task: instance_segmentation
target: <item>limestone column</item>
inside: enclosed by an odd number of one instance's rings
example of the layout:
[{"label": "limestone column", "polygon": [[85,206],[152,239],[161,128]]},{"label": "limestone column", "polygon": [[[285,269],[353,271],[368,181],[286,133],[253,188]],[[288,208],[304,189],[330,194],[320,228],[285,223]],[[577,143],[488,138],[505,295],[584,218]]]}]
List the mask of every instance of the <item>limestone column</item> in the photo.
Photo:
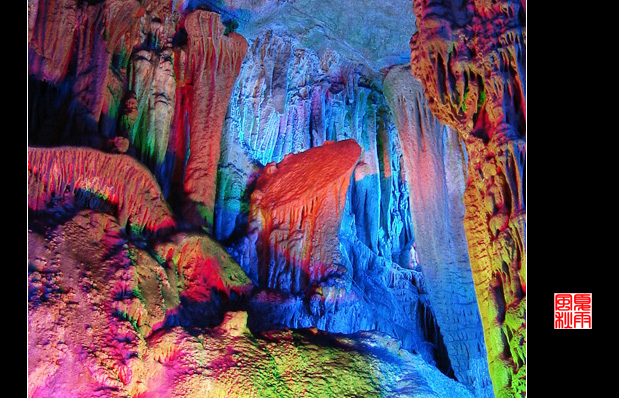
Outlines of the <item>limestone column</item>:
[{"label": "limestone column", "polygon": [[525,94],[526,36],[525,1],[447,0],[439,3],[428,0],[414,0],[417,29],[411,40],[411,65],[413,74],[422,82],[430,108],[439,121],[455,128],[464,142],[468,156],[468,179],[463,199],[466,207],[464,222],[477,297],[484,327],[490,373],[497,397],[525,396],[526,333],[525,200],[526,114]]}]

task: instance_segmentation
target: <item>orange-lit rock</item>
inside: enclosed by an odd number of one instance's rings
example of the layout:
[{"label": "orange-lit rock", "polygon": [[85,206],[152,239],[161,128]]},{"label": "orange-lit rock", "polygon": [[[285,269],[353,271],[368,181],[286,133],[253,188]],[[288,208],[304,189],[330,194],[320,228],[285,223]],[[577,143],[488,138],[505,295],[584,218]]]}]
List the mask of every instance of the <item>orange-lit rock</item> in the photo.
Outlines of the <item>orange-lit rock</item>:
[{"label": "orange-lit rock", "polygon": [[526,211],[524,184],[526,149],[526,26],[524,1],[505,0],[492,2],[479,0],[436,2],[420,0],[414,2],[417,30],[411,41],[411,65],[414,75],[422,81],[431,111],[443,122],[456,128],[465,144],[469,159],[467,187],[464,196],[466,211],[464,220],[472,269],[488,347],[488,361],[496,395],[502,397],[525,394],[526,308],[525,218]]},{"label": "orange-lit rock", "polygon": [[262,264],[270,266],[255,271],[261,285],[295,293],[320,280],[336,270],[339,252],[339,243],[337,236],[351,176],[361,156],[361,148],[354,140],[350,139],[334,143],[327,142],[323,145],[294,155],[287,155],[279,164],[271,163],[266,166],[258,180],[251,198],[250,220],[249,229],[257,232],[257,252]]},{"label": "orange-lit rock", "polygon": [[183,212],[187,220],[210,231],[213,224],[213,215],[216,192],[216,180],[223,124],[231,92],[247,49],[247,41],[240,35],[234,32],[224,35],[225,28],[221,22],[219,14],[198,10],[187,15],[184,22],[188,41],[187,48],[179,51],[177,57],[176,75],[178,92],[177,103],[182,104],[174,122],[177,128],[177,142],[184,142],[186,138],[184,131],[188,125],[189,133],[189,155],[185,166],[183,187],[186,197]]},{"label": "orange-lit rock", "polygon": [[35,211],[43,211],[56,205],[61,205],[66,201],[73,202],[76,195],[88,201],[96,208],[102,201],[112,206],[112,210],[123,227],[129,225],[133,230],[140,231],[145,230],[152,233],[172,228],[176,225],[173,216],[161,193],[158,185],[148,170],[142,165],[129,156],[118,154],[107,154],[93,149],[65,147],[61,148],[28,148],[28,206]]}]

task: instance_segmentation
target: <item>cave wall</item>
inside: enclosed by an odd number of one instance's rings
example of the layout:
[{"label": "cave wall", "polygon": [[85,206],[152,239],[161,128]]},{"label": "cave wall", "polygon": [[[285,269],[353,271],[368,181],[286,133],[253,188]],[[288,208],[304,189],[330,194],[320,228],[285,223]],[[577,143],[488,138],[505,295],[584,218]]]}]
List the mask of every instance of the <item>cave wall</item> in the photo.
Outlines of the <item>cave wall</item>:
[{"label": "cave wall", "polygon": [[247,48],[247,41],[238,33],[226,31],[219,14],[200,9],[181,14],[181,6],[175,2],[157,1],[142,3],[135,1],[73,2],[41,2],[29,9],[32,26],[29,32],[29,95],[31,99],[29,144],[43,146],[80,145],[131,153],[155,174],[167,198],[172,193],[185,222],[212,231],[216,183],[222,128],[229,98]]},{"label": "cave wall", "polygon": [[[294,37],[266,29],[252,41],[230,100],[224,131],[215,219],[215,237],[229,244],[231,252],[250,276],[257,282],[261,273],[277,274],[284,283],[273,283],[279,290],[274,295],[287,303],[287,307],[274,308],[267,299],[253,301],[252,308],[268,324],[302,327],[317,325],[330,331],[347,333],[370,328],[397,334],[407,348],[417,347],[431,358],[445,348],[438,339],[429,344],[427,337],[436,327],[430,303],[417,293],[423,277],[411,269],[413,237],[407,196],[408,188],[401,170],[401,152],[392,115],[381,92],[362,74],[360,66],[342,58],[337,52],[329,51],[321,55],[304,47]],[[259,260],[260,253],[264,251],[263,230],[250,222],[257,207],[266,215],[268,209],[256,204],[257,180],[286,162],[289,155],[320,148],[330,142],[338,143],[352,140],[359,146],[360,152],[346,179],[321,193],[312,188],[298,198],[297,213],[308,203],[317,203],[316,209],[324,208],[327,200],[328,216],[321,221],[318,209],[312,214],[297,216],[289,211],[281,216],[278,212],[275,233],[298,218],[320,228],[337,232],[314,237],[314,251],[304,254],[334,265],[335,271],[331,277],[302,289],[291,282],[299,279],[288,265],[290,254]],[[299,228],[295,242],[289,232],[269,238],[286,249],[278,252],[297,253],[300,241],[311,235],[310,230]],[[321,175],[331,158],[299,165],[298,175],[304,180],[315,174]],[[337,204],[332,201],[332,192],[340,192]],[[421,322],[420,315],[425,312],[428,319]],[[282,292],[298,294],[284,296]],[[444,367],[449,368],[446,357]]]},{"label": "cave wall", "polygon": [[[176,284],[177,292],[164,294],[171,304],[156,307],[158,319],[109,315],[116,321],[136,324],[149,350],[148,336],[177,328],[210,328],[221,322],[227,309],[246,311],[246,326],[257,334],[274,330],[318,328],[321,332],[353,334],[368,331],[384,334],[477,397],[523,392],[524,362],[524,163],[523,121],[524,75],[522,37],[510,31],[499,37],[508,50],[497,52],[511,67],[476,64],[464,73],[468,44],[437,36],[429,6],[415,2],[418,33],[413,37],[410,67],[399,57],[381,55],[379,72],[366,58],[383,48],[374,41],[367,53],[348,52],[346,45],[310,47],[318,38],[299,34],[301,7],[308,2],[284,2],[280,8],[294,16],[290,25],[271,23],[278,7],[260,1],[239,10],[225,2],[39,0],[29,2],[29,203],[33,241],[42,242],[60,231],[83,208],[82,219],[106,213],[119,223],[119,235],[141,249],[132,250],[130,265],[149,264],[147,273],[164,285]],[[514,5],[500,8],[453,4],[448,9],[472,18],[471,42],[486,21],[502,26],[497,11],[517,19],[520,13]],[[47,316],[34,294],[30,301],[35,317]],[[143,391],[122,373],[126,389]],[[124,252],[114,243],[108,253]],[[76,251],[69,242],[63,250]]]}]

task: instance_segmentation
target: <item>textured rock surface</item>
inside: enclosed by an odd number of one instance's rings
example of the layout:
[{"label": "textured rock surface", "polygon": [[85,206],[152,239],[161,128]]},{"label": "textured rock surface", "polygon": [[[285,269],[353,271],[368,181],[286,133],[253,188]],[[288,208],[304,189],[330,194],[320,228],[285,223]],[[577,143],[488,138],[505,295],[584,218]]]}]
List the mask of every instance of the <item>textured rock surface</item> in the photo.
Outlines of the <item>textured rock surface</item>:
[{"label": "textured rock surface", "polygon": [[253,273],[261,285],[279,290],[288,290],[292,293],[297,293],[308,286],[324,280],[331,274],[337,272],[337,266],[340,262],[338,235],[351,176],[360,158],[361,149],[353,139],[335,143],[326,142],[323,146],[313,148],[295,155],[288,155],[279,163],[268,163],[257,182],[251,198],[249,228],[251,233],[257,233],[258,269]]},{"label": "textured rock surface", "polygon": [[203,10],[186,13],[173,1],[126,2],[111,0],[97,3],[72,1],[64,2],[42,1],[30,6],[29,51],[30,96],[34,99],[30,108],[31,143],[37,145],[74,144],[103,149],[109,140],[119,136],[128,138],[131,145],[129,152],[141,160],[157,177],[167,198],[173,185],[186,222],[211,230],[222,127],[230,94],[247,48],[247,41],[237,33],[226,31],[219,14]]},{"label": "textured rock surface", "polygon": [[[522,59],[508,67],[493,56],[484,60],[495,44],[504,61],[523,55],[518,34],[484,34],[485,30],[506,32],[520,22],[516,6],[449,3],[427,12],[415,1],[422,45],[413,50],[413,70],[424,85],[428,100],[407,67],[415,17],[410,0],[381,4],[364,0],[325,1],[167,0],[33,0],[28,2],[29,90],[29,371],[31,396],[440,396],[492,396],[484,341],[486,337],[497,396],[520,388],[516,372],[524,373],[524,260],[519,234],[524,227],[523,192],[512,189],[523,182],[524,144],[513,138],[524,118],[524,95],[514,94],[525,74]],[[452,26],[435,25],[449,35],[432,37],[432,15],[457,16],[453,26],[463,24],[465,32],[454,40]],[[465,47],[479,52],[480,63],[467,66]],[[424,50],[447,61],[425,66]],[[478,129],[465,130],[471,120]]]},{"label": "textured rock surface", "polygon": [[418,271],[406,269],[374,252],[358,238],[349,185],[359,171],[361,149],[353,139],[332,143],[328,141],[321,146],[293,155],[286,155],[281,162],[268,164],[257,182],[252,195],[248,235],[240,246],[241,253],[236,256],[247,273],[263,290],[249,301],[249,312],[261,322],[251,321],[251,326],[259,330],[280,325],[297,328],[314,327],[330,332],[351,333],[363,330],[379,330],[399,339],[404,348],[415,350],[430,362],[439,361],[446,372],[449,360],[444,357],[442,342],[428,337],[437,332],[430,303],[424,299],[418,287],[422,278]]},{"label": "textured rock surface", "polygon": [[[195,375],[196,368],[183,360],[170,372],[167,366],[163,375],[152,358],[168,360],[169,345],[150,344],[150,336],[162,337],[170,334],[180,347],[202,330],[219,324],[225,310],[243,307],[253,287],[248,277],[221,247],[203,234],[176,233],[145,242],[126,232],[113,211],[106,215],[98,203],[58,201],[53,207],[41,206],[31,219],[29,271],[30,391],[32,396],[46,396],[49,388],[61,395],[71,392],[88,396],[104,389],[114,396],[169,393],[175,397],[222,389],[233,395],[249,389],[259,396],[288,394],[289,389],[308,388],[307,382],[287,378],[288,368],[284,368],[275,388],[259,367],[242,368],[240,378],[251,378],[250,386],[238,382],[217,384],[220,373]],[[265,327],[286,325],[281,318],[264,319],[265,314],[290,314],[289,323],[298,326],[315,326],[331,331],[384,330],[400,337],[400,341],[387,339],[372,344],[413,346],[418,357],[406,352],[384,358],[367,357],[365,343],[360,343],[360,354],[320,347],[309,348],[310,352],[325,350],[327,356],[343,355],[333,363],[339,369],[320,377],[325,367],[305,369],[308,378],[326,378],[326,382],[314,383],[309,387],[316,395],[369,393],[377,396],[387,391],[399,391],[402,396],[441,396],[451,383],[433,366],[436,356],[428,333],[439,334],[427,304],[415,293],[418,275],[412,270],[401,271],[367,250],[346,253],[359,256],[348,259],[347,268],[355,279],[333,280],[315,286],[309,302],[292,297],[292,301],[260,291],[246,306],[267,335],[284,339],[288,332],[268,332]],[[88,149],[30,149],[31,153],[41,155],[32,160],[33,164],[59,163],[71,172],[58,166],[45,169],[43,174],[57,179],[32,192],[66,191],[63,187],[82,186],[94,169],[100,172],[102,186],[94,185],[94,193],[113,191],[114,175],[106,176],[105,169],[115,159],[135,166],[135,161],[125,155],[111,155]],[[332,173],[322,173],[302,182],[314,186],[316,192],[339,197],[339,212],[348,211],[347,222],[354,222],[349,209],[342,208],[349,200],[344,189],[333,189],[338,185],[347,185],[362,151],[353,139],[316,148],[304,154],[330,155],[333,164]],[[208,370],[241,358],[249,363],[257,362],[251,343],[248,355],[235,355],[226,348],[217,358],[190,348],[177,348],[179,355],[194,363],[198,361]],[[272,204],[285,204],[300,197],[280,184],[299,179],[286,177],[259,185],[265,197],[277,199]],[[290,176],[316,163],[302,153],[285,158],[279,171]],[[267,359],[275,358],[288,366],[307,356],[293,352],[278,351]],[[229,320],[222,328],[232,335],[242,334],[243,322]],[[331,386],[338,371],[347,374],[347,383]],[[139,209],[151,196],[130,196]],[[379,369],[376,375],[357,370],[367,368],[366,360]],[[402,309],[395,318],[381,314],[381,310],[390,311],[398,306]],[[459,395],[469,396],[467,389],[453,384]],[[340,361],[359,363],[352,368],[342,367]],[[344,178],[338,176],[345,158]],[[145,177],[152,179],[145,168],[139,167]],[[41,169],[33,167],[33,181]],[[80,205],[96,209],[79,211]],[[165,205],[157,189],[153,193]],[[65,175],[71,176],[69,184],[63,181]],[[187,387],[175,390],[179,382]],[[333,340],[322,333],[320,339]],[[409,359],[400,363],[402,355]],[[67,214],[59,218],[61,210]],[[390,293],[385,297],[385,286]]]},{"label": "textured rock surface", "polygon": [[[171,243],[155,244],[154,252],[169,255],[169,260],[155,256],[136,244],[113,216],[91,210],[82,210],[66,221],[52,226],[41,223],[41,216],[32,221],[29,233],[28,305],[29,377],[29,396],[96,396],[97,391],[107,391],[110,396],[134,396],[145,389],[148,369],[142,365],[148,350],[145,337],[160,329],[180,325],[200,325],[209,311],[197,310],[207,308],[219,318],[209,319],[211,327],[222,321],[221,314],[233,301],[221,299],[237,291],[237,300],[251,288],[251,283],[240,269],[218,245],[205,237],[174,237]],[[196,239],[209,249],[205,256],[199,251],[186,249],[196,247]],[[210,262],[210,267],[199,267],[201,261]]]},{"label": "textured rock surface", "polygon": [[[409,58],[408,44],[414,19],[411,0],[394,0],[382,3],[371,0],[343,0],[336,2],[328,0],[290,0],[273,2],[268,0],[189,0],[190,6],[208,5],[236,23],[237,32],[248,38],[257,37],[262,30],[274,28],[299,39],[300,45],[305,48],[312,48],[321,56],[326,52],[335,51],[363,67],[364,73],[371,75],[392,64],[407,62]],[[368,15],[372,16],[372,29],[367,29]]]},{"label": "textured rock surface", "polygon": [[526,100],[525,3],[517,1],[475,1],[436,3],[423,0],[414,2],[417,19],[417,32],[411,40],[411,68],[423,84],[430,108],[439,119],[457,129],[466,145],[469,158],[467,187],[464,196],[466,208],[465,223],[472,269],[488,347],[489,366],[497,396],[520,396],[525,394],[526,327],[525,207],[524,177],[525,159]]},{"label": "textured rock surface", "polygon": [[223,124],[229,98],[242,61],[247,48],[247,42],[243,37],[234,32],[224,36],[225,27],[221,23],[219,15],[210,12],[196,11],[186,16],[185,25],[188,38],[188,53],[180,56],[178,78],[182,83],[179,88],[184,94],[191,96],[188,119],[184,120],[182,111],[179,115],[182,119],[175,121],[180,133],[185,127],[185,123],[189,123],[189,144],[187,149],[189,153],[184,172],[184,190],[187,197],[187,203],[183,211],[185,218],[194,224],[204,226],[209,232],[212,228],[217,170],[220,153],[220,144]]},{"label": "textured rock surface", "polygon": [[[65,222],[54,227],[29,232],[28,397],[92,396],[173,397],[204,396],[214,397],[351,396],[382,396],[389,394],[406,397],[442,397],[448,392],[453,397],[471,397],[466,389],[423,361],[420,357],[400,349],[397,341],[372,332],[353,336],[330,336],[315,330],[273,331],[252,335],[247,326],[246,312],[225,312],[231,303],[215,295],[246,294],[251,287],[243,273],[216,244],[204,236],[179,234],[166,241],[156,242],[152,252],[133,244],[113,216],[84,209]],[[206,307],[219,309],[220,318],[200,330],[198,316],[204,316]],[[198,265],[205,260],[212,263],[205,268]],[[189,306],[187,297],[195,303]]]},{"label": "textured rock surface", "polygon": [[176,279],[176,285],[179,291],[179,305],[175,307],[166,314],[165,326],[175,325],[179,324],[187,328],[212,326],[220,321],[222,316],[222,311],[235,305],[249,296],[254,286],[245,273],[226,251],[218,244],[208,236],[194,233],[189,234],[181,232],[154,243],[153,248],[153,255],[166,268],[174,271]]},{"label": "textured rock surface", "polygon": [[362,148],[361,158],[355,170],[346,200],[337,244],[330,244],[333,254],[322,248],[332,258],[340,258],[338,277],[321,284],[320,290],[309,289],[309,299],[289,294],[292,277],[289,268],[280,292],[261,293],[250,302],[250,314],[256,314],[267,325],[285,325],[289,327],[318,326],[325,330],[350,333],[358,330],[377,329],[398,337],[406,348],[425,352],[429,361],[439,361],[447,374],[450,367],[431,307],[421,286],[423,278],[415,264],[407,185],[402,169],[402,153],[394,120],[382,94],[354,64],[344,60],[335,51],[320,56],[295,40],[278,32],[267,30],[252,41],[231,98],[224,134],[225,146],[221,159],[215,235],[221,240],[233,240],[241,236],[240,242],[232,243],[232,254],[256,282],[258,267],[269,269],[276,263],[260,262],[255,250],[258,234],[254,232],[243,236],[249,216],[249,193],[255,186],[256,176],[269,162],[282,160],[286,155],[322,145],[327,140],[355,139]]},{"label": "textured rock surface", "polygon": [[[362,148],[362,161],[353,183],[358,199],[355,209],[356,217],[363,217],[366,211],[365,221],[356,223],[365,243],[389,256],[406,256],[412,236],[406,225],[410,224],[404,183],[400,174],[399,143],[391,138],[395,133],[395,125],[382,95],[361,72],[358,65],[345,60],[337,53],[332,51],[320,56],[315,52],[302,46],[295,38],[268,29],[258,35],[251,43],[230,102],[223,137],[225,143],[220,162],[219,192],[217,201],[215,237],[222,240],[238,237],[238,231],[245,231],[249,205],[249,192],[255,181],[255,174],[267,163],[281,161],[286,154],[300,152],[320,145],[327,140],[336,141],[353,138]],[[371,206],[363,206],[366,199]]]},{"label": "textured rock surface", "polygon": [[85,148],[28,148],[28,207],[35,211],[49,211],[60,212],[62,208],[77,202],[79,206],[85,206],[100,209],[106,208],[114,213],[123,227],[128,226],[137,232],[156,233],[160,230],[171,230],[176,224],[169,207],[165,201],[157,183],[147,169],[132,158],[124,155],[108,154]]},{"label": "textured rock surface", "polygon": [[54,83],[58,83],[63,80],[69,65],[74,36],[77,29],[76,18],[77,0],[60,0],[44,2],[29,1],[28,14],[28,19],[29,64],[29,73],[38,75],[44,80]]},{"label": "textured rock surface", "polygon": [[412,223],[416,239],[417,254],[437,320],[443,334],[455,376],[473,386],[476,396],[492,396],[492,388],[485,360],[486,352],[464,232],[464,208],[462,197],[466,182],[465,154],[456,132],[444,126],[429,112],[421,85],[411,74],[409,66],[396,66],[390,70],[385,79],[385,95],[392,105],[398,125],[398,132],[402,147],[404,167],[410,189]]}]

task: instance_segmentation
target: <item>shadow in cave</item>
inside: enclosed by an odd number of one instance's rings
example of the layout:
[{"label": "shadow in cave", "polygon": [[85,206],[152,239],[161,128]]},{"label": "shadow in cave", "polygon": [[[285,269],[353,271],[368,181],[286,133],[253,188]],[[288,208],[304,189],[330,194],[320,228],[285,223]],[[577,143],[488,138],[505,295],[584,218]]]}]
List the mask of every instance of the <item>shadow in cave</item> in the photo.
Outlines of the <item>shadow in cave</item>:
[{"label": "shadow in cave", "polygon": [[[263,288],[255,290],[253,296],[242,309],[248,312],[247,328],[255,335],[268,340],[270,333],[276,330],[292,330],[305,336],[317,345],[374,353],[376,356],[388,354],[388,350],[371,344],[351,345],[344,344],[336,338],[351,338],[356,339],[368,337],[365,332],[377,333],[388,336],[397,342],[398,346],[414,354],[420,355],[428,364],[435,366],[441,373],[457,381],[449,358],[442,334],[430,307],[419,301],[418,306],[417,330],[406,329],[390,318],[381,313],[381,326],[376,325],[366,328],[358,328],[348,332],[340,333],[323,329],[316,329],[321,319],[328,315],[322,311],[314,315],[310,309],[309,293],[304,292],[296,294]],[[413,345],[409,344],[411,337],[415,340]],[[294,313],[295,321],[290,320]]]},{"label": "shadow in cave", "polygon": [[[75,96],[73,90],[74,78],[68,77],[60,84],[56,85],[40,80],[33,76],[28,76],[28,145],[42,147],[65,146],[84,146],[96,149],[103,150],[109,138],[99,132],[100,123],[93,119],[86,107],[73,97]],[[104,121],[109,124],[109,120]]]},{"label": "shadow in cave", "polygon": [[[234,175],[243,171],[233,164],[223,165],[220,160],[216,181],[217,193],[214,210],[213,236],[225,247],[233,246],[247,235],[251,202],[251,196],[256,187],[257,181],[264,167],[257,161],[252,161],[252,168],[245,182],[245,186],[238,198],[234,195],[228,195],[226,190],[228,184],[234,185]],[[232,166],[234,169],[229,171]],[[232,206],[229,202],[233,202]]]},{"label": "shadow in cave", "polygon": [[[120,125],[120,119],[104,113],[100,114],[99,120],[95,120],[90,114],[90,110],[76,99],[73,91],[74,77],[69,76],[62,82],[56,85],[40,80],[33,76],[28,76],[28,146],[35,147],[56,147],[65,146],[86,147],[109,153],[119,153],[113,143],[113,139],[120,137],[127,139]],[[170,174],[176,162],[175,155],[167,152],[165,158],[159,165],[154,157],[140,152],[129,139],[129,145],[124,154],[132,157],[148,168],[159,183],[165,196],[168,196],[170,181],[164,177]],[[115,112],[121,112],[124,106],[121,102]]]},{"label": "shadow in cave", "polygon": [[117,205],[93,192],[81,189],[77,189],[72,192],[66,192],[60,196],[55,196],[53,192],[51,198],[46,204],[46,209],[34,210],[28,206],[28,228],[34,232],[46,236],[55,228],[67,222],[76,216],[81,210],[92,210],[110,215],[116,217],[118,209]]},{"label": "shadow in cave", "polygon": [[181,293],[180,298],[180,303],[174,308],[167,311],[165,317],[160,327],[154,327],[153,332],[163,329],[169,329],[177,327],[181,327],[188,333],[194,336],[204,333],[205,329],[212,329],[218,326],[223,322],[225,314],[232,311],[243,311],[247,298],[242,297],[235,292],[231,290],[229,298],[225,292],[220,291],[213,287],[210,291],[210,297],[206,300],[197,300],[192,298],[185,294]]},{"label": "shadow in cave", "polygon": [[[95,192],[80,188],[72,190],[73,192],[66,191],[62,196],[58,197],[52,196],[51,200],[46,203],[46,209],[34,210],[28,207],[28,228],[36,233],[46,236],[57,226],[65,223],[73,218],[82,210],[91,210],[102,213],[108,214],[118,220],[118,204],[110,200],[103,197]],[[122,229],[126,239],[130,240],[139,247],[143,248],[148,246],[150,240],[157,237],[168,235],[171,227],[154,230],[144,227],[140,230],[129,222]]]}]

